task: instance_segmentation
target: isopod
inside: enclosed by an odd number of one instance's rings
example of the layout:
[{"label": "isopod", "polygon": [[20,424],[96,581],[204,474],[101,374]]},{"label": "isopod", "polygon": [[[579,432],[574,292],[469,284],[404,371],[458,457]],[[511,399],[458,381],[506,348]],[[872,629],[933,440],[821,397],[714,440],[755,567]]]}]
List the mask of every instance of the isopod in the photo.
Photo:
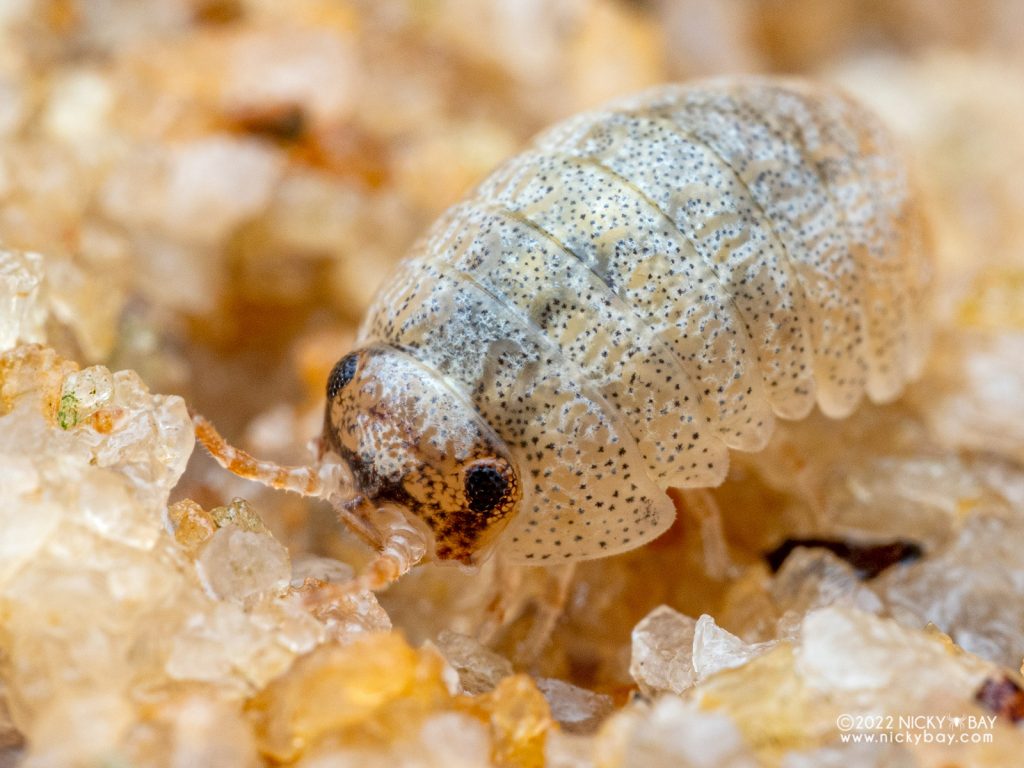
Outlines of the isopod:
[{"label": "isopod", "polygon": [[319,457],[311,467],[278,467],[228,446],[205,420],[196,418],[200,438],[222,465],[276,487],[332,498],[341,516],[381,553],[359,585],[379,588],[423,558],[476,563],[495,549],[516,563],[576,562],[637,548],[665,531],[676,514],[665,489],[709,487],[724,481],[730,449],[756,451],[766,444],[776,418],[801,419],[816,404],[832,418],[848,415],[865,395],[877,402],[892,400],[921,369],[927,342],[923,311],[929,272],[921,220],[902,160],[885,130],[868,111],[835,89],[793,79],[737,78],[655,88],[557,124],[487,178],[469,197],[443,215],[378,294],[361,328],[356,350],[343,357],[330,373]]}]

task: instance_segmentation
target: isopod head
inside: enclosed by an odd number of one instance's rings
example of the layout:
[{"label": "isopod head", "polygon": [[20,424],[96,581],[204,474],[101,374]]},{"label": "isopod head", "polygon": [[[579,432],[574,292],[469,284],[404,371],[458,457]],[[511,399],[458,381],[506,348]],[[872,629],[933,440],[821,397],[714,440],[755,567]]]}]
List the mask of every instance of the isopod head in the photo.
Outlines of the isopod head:
[{"label": "isopod head", "polygon": [[323,443],[347,464],[353,476],[355,498],[347,504],[351,514],[362,515],[371,523],[377,510],[398,507],[432,540],[435,559],[474,563],[486,556],[495,538],[515,512],[520,499],[520,482],[515,465],[503,442],[470,404],[440,377],[403,352],[385,345],[375,345],[347,354],[334,367],[328,379]]}]

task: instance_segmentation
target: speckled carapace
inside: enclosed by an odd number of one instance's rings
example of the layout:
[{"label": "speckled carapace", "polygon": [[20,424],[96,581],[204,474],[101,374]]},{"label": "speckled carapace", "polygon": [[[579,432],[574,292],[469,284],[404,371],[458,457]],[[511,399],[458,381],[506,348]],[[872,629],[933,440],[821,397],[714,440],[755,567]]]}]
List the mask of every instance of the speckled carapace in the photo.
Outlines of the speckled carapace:
[{"label": "speckled carapace", "polygon": [[[801,418],[816,404],[834,418],[850,413],[866,393],[873,401],[891,401],[920,369],[926,345],[922,307],[928,275],[920,220],[901,157],[875,118],[838,90],[792,79],[734,78],[651,90],[557,124],[485,180],[471,196],[441,217],[378,295],[362,327],[357,347],[332,372],[322,446],[349,467],[360,521],[384,507],[401,509],[405,535],[417,529],[435,558],[474,561],[493,544],[513,563],[570,562],[624,552],[651,540],[670,526],[675,510],[664,489],[715,486],[726,476],[729,449],[760,450],[771,434],[775,417]],[[382,549],[390,534],[373,523]]]}]

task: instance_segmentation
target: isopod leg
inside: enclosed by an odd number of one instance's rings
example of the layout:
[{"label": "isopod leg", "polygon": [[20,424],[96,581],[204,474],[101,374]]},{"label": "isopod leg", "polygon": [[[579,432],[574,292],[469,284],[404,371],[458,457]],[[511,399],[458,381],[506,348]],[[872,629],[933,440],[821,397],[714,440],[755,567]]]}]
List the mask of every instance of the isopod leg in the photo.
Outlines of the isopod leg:
[{"label": "isopod leg", "polygon": [[526,599],[527,589],[524,582],[525,568],[509,564],[503,557],[497,555],[487,564],[494,569],[489,593],[490,597],[482,620],[476,631],[477,640],[487,646],[495,646],[502,630],[516,618],[522,610]]},{"label": "isopod leg", "polygon": [[550,639],[559,620],[563,614],[569,599],[571,585],[575,574],[576,566],[575,562],[548,567],[547,572],[547,582],[537,604],[535,617],[528,633],[517,649],[517,660],[522,664],[528,664],[536,660]]},{"label": "isopod leg", "polygon": [[410,526],[403,525],[392,528],[383,546],[358,576],[345,583],[328,583],[320,585],[305,596],[305,604],[313,612],[322,612],[360,593],[381,591],[399,579],[422,559],[426,551],[426,544],[421,533]]},{"label": "isopod leg", "polygon": [[549,640],[569,601],[570,590],[576,567],[575,563],[561,564],[541,568],[510,564],[499,556],[494,561],[493,597],[487,606],[486,614],[476,632],[477,639],[484,645],[495,646],[501,642],[505,631],[525,616],[529,616],[529,624],[523,637],[516,643],[515,662],[527,666],[538,657]]},{"label": "isopod leg", "polygon": [[281,466],[275,463],[256,459],[248,453],[229,444],[219,433],[210,421],[198,414],[191,413],[197,439],[220,465],[238,476],[256,481],[273,488],[292,491],[305,496],[320,497],[324,495],[325,487],[324,481],[316,467]]},{"label": "isopod leg", "polygon": [[408,526],[403,526],[392,530],[384,546],[353,583],[355,591],[377,591],[385,588],[405,574],[422,559],[426,551],[426,543],[418,530]]},{"label": "isopod leg", "polygon": [[700,535],[704,558],[704,566],[709,576],[716,579],[725,580],[735,574],[736,567],[729,555],[728,548],[723,528],[721,511],[709,489],[700,489],[678,489],[684,503],[685,511],[697,525]]}]

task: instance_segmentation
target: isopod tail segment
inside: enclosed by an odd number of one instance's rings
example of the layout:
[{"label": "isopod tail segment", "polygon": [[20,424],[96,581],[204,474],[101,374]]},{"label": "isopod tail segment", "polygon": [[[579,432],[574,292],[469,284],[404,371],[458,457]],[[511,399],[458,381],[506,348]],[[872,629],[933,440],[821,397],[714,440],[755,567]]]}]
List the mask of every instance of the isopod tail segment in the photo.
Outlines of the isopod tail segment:
[{"label": "isopod tail segment", "polygon": [[291,491],[307,497],[326,499],[336,509],[341,520],[362,540],[377,551],[377,555],[354,580],[343,584],[326,584],[305,597],[310,607],[323,608],[338,599],[361,592],[382,590],[400,578],[421,560],[427,552],[428,544],[423,533],[406,520],[398,509],[377,509],[355,490],[349,473],[344,465],[333,461],[327,461],[321,444],[315,466],[287,466],[256,458],[247,452],[228,443],[209,420],[197,413],[190,411],[197,439],[215,461],[232,473],[275,489]]}]

